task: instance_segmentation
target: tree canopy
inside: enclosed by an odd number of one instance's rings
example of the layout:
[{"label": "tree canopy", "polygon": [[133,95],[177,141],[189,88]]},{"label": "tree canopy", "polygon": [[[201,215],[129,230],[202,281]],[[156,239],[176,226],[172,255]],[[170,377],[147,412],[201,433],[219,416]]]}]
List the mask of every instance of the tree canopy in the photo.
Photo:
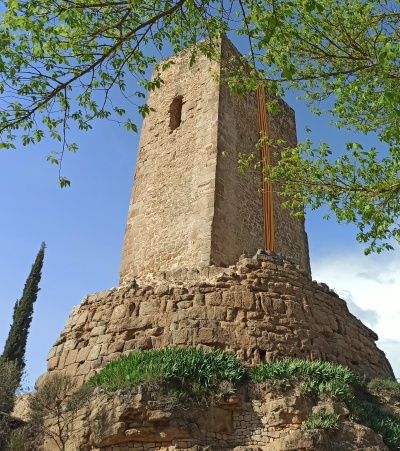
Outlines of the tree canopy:
[{"label": "tree canopy", "polygon": [[[280,179],[282,192],[288,196],[288,204],[295,209],[304,205],[314,208],[327,204],[339,221],[352,222],[359,227],[358,240],[367,244],[367,252],[392,247],[392,242],[400,237],[399,213],[400,171],[399,146],[400,135],[399,44],[399,0],[222,0],[218,1],[196,0],[5,0],[0,31],[0,147],[13,148],[20,139],[24,145],[39,142],[46,135],[60,142],[59,150],[48,155],[48,160],[60,166],[66,151],[76,151],[77,145],[69,140],[68,131],[74,122],[82,130],[88,130],[95,119],[104,118],[122,123],[129,130],[138,130],[128,115],[124,101],[135,103],[143,116],[150,112],[144,100],[146,90],[156,89],[162,82],[162,66],[159,76],[152,80],[146,79],[147,69],[158,60],[162,51],[175,51],[194,46],[193,57],[199,51],[216,58],[213,43],[223,34],[241,34],[249,44],[246,58],[254,70],[231,75],[226,81],[237,94],[264,84],[270,92],[281,95],[288,89],[307,100],[311,111],[331,115],[336,126],[360,133],[377,135],[381,144],[378,148],[363,149],[356,139],[343,149],[324,143],[314,146],[311,141],[300,143],[297,149],[286,149],[279,165],[266,175],[274,182]],[[60,185],[70,184],[60,171]]]}]

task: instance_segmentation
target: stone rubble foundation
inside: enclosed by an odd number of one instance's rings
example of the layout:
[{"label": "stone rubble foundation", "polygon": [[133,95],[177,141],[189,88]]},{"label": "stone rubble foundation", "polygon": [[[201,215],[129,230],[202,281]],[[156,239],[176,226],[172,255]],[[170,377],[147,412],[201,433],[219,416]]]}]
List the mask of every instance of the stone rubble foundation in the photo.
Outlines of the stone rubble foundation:
[{"label": "stone rubble foundation", "polygon": [[384,354],[376,345],[377,335],[350,313],[345,302],[324,284],[311,281],[308,273],[295,265],[294,261],[270,252],[260,251],[252,257],[242,256],[237,265],[226,268],[209,266],[198,269],[181,269],[144,276],[120,287],[86,296],[80,305],[74,307],[59,338],[48,355],[48,372],[61,371],[76,377],[81,385],[109,362],[135,350],[160,349],[173,346],[221,349],[236,355],[246,364],[254,365],[277,358],[292,357],[324,360],[346,365],[360,374],[372,377],[394,378],[393,372]]}]

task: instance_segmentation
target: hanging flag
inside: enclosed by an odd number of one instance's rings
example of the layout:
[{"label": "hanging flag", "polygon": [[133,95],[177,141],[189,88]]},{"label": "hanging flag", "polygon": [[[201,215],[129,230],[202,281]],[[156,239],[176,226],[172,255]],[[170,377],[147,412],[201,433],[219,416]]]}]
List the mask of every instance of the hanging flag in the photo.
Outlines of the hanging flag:
[{"label": "hanging flag", "polygon": [[265,90],[263,86],[259,86],[257,91],[260,137],[262,140],[261,150],[262,164],[263,186],[263,206],[264,228],[264,239],[265,249],[268,250],[274,251],[274,228],[273,207],[272,184],[264,180],[264,174],[267,174],[270,166],[270,152],[268,140],[269,133],[268,132],[268,124],[266,111]]}]

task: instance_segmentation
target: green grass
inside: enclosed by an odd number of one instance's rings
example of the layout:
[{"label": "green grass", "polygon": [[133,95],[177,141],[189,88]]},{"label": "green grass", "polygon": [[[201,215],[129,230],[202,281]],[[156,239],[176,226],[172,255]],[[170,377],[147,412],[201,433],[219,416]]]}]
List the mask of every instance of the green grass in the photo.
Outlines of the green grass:
[{"label": "green grass", "polygon": [[251,379],[255,382],[260,382],[268,380],[274,380],[291,379],[296,378],[310,381],[309,388],[321,392],[327,391],[327,384],[331,384],[332,391],[334,386],[346,384],[354,387],[360,385],[360,378],[348,368],[344,366],[328,362],[316,361],[310,361],[298,359],[285,359],[272,361],[250,369],[249,374]]},{"label": "green grass", "polygon": [[368,391],[374,395],[383,397],[387,396],[392,397],[400,397],[400,384],[396,381],[390,380],[376,379],[372,379],[367,385]]},{"label": "green grass", "polygon": [[208,351],[197,350],[192,348],[186,349],[171,348],[161,350],[139,351],[130,354],[110,363],[97,374],[90,379],[89,383],[93,386],[103,386],[112,391],[126,387],[132,384],[147,381],[164,381],[172,383],[176,388],[192,395],[196,398],[207,396],[211,396],[217,392],[219,383],[225,381],[236,383],[243,379],[245,375],[245,370],[241,363],[236,357],[218,350]]},{"label": "green grass", "polygon": [[320,429],[337,430],[339,427],[339,416],[338,414],[322,412],[318,412],[316,413],[311,413],[308,417],[303,423],[301,427],[302,430],[316,429]]},{"label": "green grass", "polygon": [[394,451],[400,449],[400,417],[382,410],[376,405],[366,402],[359,402],[356,398],[353,402],[351,401],[346,404],[351,412],[350,419],[368,427],[381,435],[385,444],[387,445],[389,449]]}]

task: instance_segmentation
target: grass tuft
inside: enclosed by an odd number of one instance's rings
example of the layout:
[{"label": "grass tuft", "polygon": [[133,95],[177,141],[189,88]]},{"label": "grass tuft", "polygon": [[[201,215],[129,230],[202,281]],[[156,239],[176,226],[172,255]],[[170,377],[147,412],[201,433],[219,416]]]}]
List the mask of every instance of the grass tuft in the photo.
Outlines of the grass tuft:
[{"label": "grass tuft", "polygon": [[308,417],[303,423],[300,430],[320,429],[337,430],[339,427],[339,416],[338,414],[322,412],[315,413],[311,413]]},{"label": "grass tuft", "polygon": [[326,384],[336,381],[342,385],[346,384],[354,387],[359,386],[361,382],[359,377],[348,368],[344,366],[328,362],[303,360],[299,359],[284,359],[272,361],[250,369],[250,378],[255,382],[259,382],[276,379],[290,379],[297,378],[310,380],[310,387],[315,390],[321,385],[321,391],[326,391]]},{"label": "grass tuft", "polygon": [[113,391],[124,388],[132,384],[147,381],[161,380],[173,383],[177,389],[189,394],[196,398],[211,396],[217,393],[219,384],[223,381],[235,383],[243,379],[245,375],[245,370],[240,361],[234,356],[218,350],[207,351],[192,349],[169,348],[161,350],[139,351],[129,354],[109,364],[88,381],[93,386],[105,386],[108,390]]},{"label": "grass tuft", "polygon": [[377,379],[373,379],[367,384],[367,388],[370,393],[377,396],[384,397],[388,396],[391,397],[400,397],[400,383],[396,381],[391,380]]}]

